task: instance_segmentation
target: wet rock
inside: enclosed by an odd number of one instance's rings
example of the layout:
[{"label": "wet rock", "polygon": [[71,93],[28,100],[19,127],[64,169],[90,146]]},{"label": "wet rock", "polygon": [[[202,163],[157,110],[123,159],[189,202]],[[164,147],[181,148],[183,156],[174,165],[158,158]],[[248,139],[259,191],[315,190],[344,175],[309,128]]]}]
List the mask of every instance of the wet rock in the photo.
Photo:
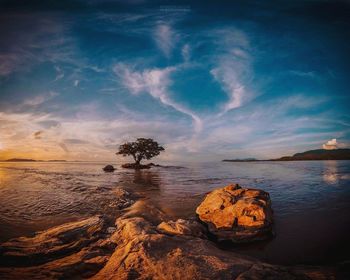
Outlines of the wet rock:
[{"label": "wet rock", "polygon": [[114,172],[115,170],[114,166],[112,165],[107,165],[102,169],[106,172]]},{"label": "wet rock", "polygon": [[216,236],[218,240],[230,240],[238,243],[243,242],[247,242],[266,239],[270,237],[272,233],[272,214],[271,201],[268,193],[261,190],[255,189],[242,188],[238,184],[234,185],[229,185],[223,188],[217,189],[209,193],[201,204],[197,207],[196,212],[200,220],[206,223],[210,232]]},{"label": "wet rock", "polygon": [[120,210],[126,208],[130,206],[134,203],[134,201],[131,197],[131,194],[127,191],[121,188],[117,188],[114,192],[116,199],[109,204],[109,207],[113,207],[118,209]]},{"label": "wet rock", "polygon": [[105,222],[101,217],[95,216],[81,221],[64,224],[38,233],[31,237],[23,237],[12,239],[0,245],[0,279],[59,279],[89,277],[93,275],[102,268],[107,261],[116,245],[106,238],[105,229]]},{"label": "wet rock", "polygon": [[[116,245],[111,238],[112,234],[117,230],[112,226],[101,216],[95,216],[90,218],[75,222],[68,223],[37,233],[32,237],[23,237],[12,239],[4,243],[0,244],[0,279],[78,279],[90,277],[98,272],[108,260]],[[114,192],[116,205],[122,209],[134,202],[130,199],[131,194],[121,188],[117,188]]]},{"label": "wet rock", "polygon": [[178,219],[177,221],[173,221],[163,222],[158,225],[157,228],[158,231],[165,234],[176,235],[192,236],[206,238],[206,229],[203,225],[196,221],[192,220],[190,220]]},{"label": "wet rock", "polygon": [[93,217],[76,222],[68,223],[60,226],[54,227],[46,231],[39,232],[33,237],[23,237],[12,239],[2,244],[0,254],[2,261],[3,261],[9,264],[31,264],[29,265],[39,264],[58,257],[78,251],[85,246],[98,239],[98,234],[104,229],[104,220],[98,216]]},{"label": "wet rock", "polygon": [[138,200],[133,204],[123,216],[124,218],[141,217],[150,222],[154,225],[158,225],[160,223],[165,220],[169,220],[169,217],[160,209],[147,201],[143,200]]}]

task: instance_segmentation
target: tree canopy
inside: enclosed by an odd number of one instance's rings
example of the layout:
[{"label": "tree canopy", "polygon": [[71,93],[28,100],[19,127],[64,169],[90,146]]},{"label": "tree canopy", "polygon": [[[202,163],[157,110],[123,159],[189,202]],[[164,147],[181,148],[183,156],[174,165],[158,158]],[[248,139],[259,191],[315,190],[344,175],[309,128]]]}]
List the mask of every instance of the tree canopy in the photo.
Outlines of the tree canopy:
[{"label": "tree canopy", "polygon": [[140,164],[140,163],[143,159],[147,159],[148,160],[160,154],[161,151],[164,151],[164,148],[157,143],[157,142],[150,138],[138,138],[137,141],[133,142],[127,142],[119,146],[119,151],[115,154],[123,155],[124,157],[127,156],[132,156],[135,161],[136,164]]}]

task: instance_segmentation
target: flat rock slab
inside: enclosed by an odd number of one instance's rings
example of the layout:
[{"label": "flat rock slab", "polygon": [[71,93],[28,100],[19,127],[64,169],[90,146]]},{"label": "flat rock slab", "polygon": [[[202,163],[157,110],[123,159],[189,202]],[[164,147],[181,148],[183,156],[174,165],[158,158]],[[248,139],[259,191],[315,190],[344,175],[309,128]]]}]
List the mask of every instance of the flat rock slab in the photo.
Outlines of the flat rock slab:
[{"label": "flat rock slab", "polygon": [[229,185],[223,188],[217,189],[207,194],[203,202],[197,207],[196,212],[200,220],[207,224],[210,232],[217,237],[218,241],[225,240],[230,240],[237,243],[267,239],[271,236],[273,219],[272,214],[271,201],[268,193],[264,191],[256,189],[241,188],[238,184],[233,185]]},{"label": "flat rock slab", "polygon": [[316,267],[309,267],[305,268],[270,265],[257,260],[227,251],[220,250],[213,242],[198,237],[182,234],[178,231],[173,235],[159,233],[157,228],[141,217],[119,218],[116,222],[117,230],[111,238],[117,245],[113,254],[105,265],[92,279],[99,280],[111,279],[116,280],[139,279],[189,280],[196,279],[238,279],[242,280],[249,279],[259,280],[264,279],[278,280],[283,279],[291,280],[302,279],[308,280],[313,279],[335,279],[333,270]]}]

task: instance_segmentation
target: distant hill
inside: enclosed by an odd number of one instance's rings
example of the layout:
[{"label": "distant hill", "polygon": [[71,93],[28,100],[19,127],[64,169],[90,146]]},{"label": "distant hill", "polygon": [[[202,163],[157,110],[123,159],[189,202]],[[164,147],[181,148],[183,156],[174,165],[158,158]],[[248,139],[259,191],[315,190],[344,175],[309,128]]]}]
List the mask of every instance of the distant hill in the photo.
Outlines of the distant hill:
[{"label": "distant hill", "polygon": [[322,149],[318,149],[316,150],[311,150],[300,153],[297,153],[292,156],[285,156],[280,158],[267,160],[257,160],[252,158],[244,159],[225,159],[222,161],[227,162],[244,162],[267,161],[287,161],[310,160],[350,160],[350,149],[340,149],[328,150]]},{"label": "distant hill", "polygon": [[17,158],[14,158],[6,160],[6,162],[34,162],[37,160],[31,159],[27,159]]},{"label": "distant hill", "polygon": [[317,149],[318,150],[314,150],[306,151],[301,153],[297,153],[292,156],[286,156],[276,159],[272,159],[272,161],[287,161],[308,160],[350,160],[350,149],[337,149],[333,150]]}]

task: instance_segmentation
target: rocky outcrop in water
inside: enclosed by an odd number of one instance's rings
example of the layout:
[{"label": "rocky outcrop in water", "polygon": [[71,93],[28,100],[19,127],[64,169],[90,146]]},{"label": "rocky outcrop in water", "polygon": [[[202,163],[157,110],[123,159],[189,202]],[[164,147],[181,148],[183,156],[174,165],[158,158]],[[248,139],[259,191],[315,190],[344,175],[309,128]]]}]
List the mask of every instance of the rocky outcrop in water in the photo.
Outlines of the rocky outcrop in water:
[{"label": "rocky outcrop in water", "polygon": [[200,220],[206,223],[210,232],[216,236],[218,240],[230,240],[237,243],[243,242],[247,242],[265,239],[271,236],[272,228],[272,211],[270,198],[268,193],[261,190],[242,188],[238,184],[227,186],[223,188],[217,189],[209,193],[201,204],[197,207],[196,212]]},{"label": "rocky outcrop in water", "polygon": [[0,258],[1,262],[0,273],[0,279],[58,279],[80,277],[90,277],[99,271],[107,261],[115,246],[108,238],[107,229],[105,222],[101,217],[95,216],[81,221],[69,223],[38,233],[33,237],[20,237],[1,244],[0,251]]},{"label": "rocky outcrop in water", "polygon": [[102,169],[106,172],[114,172],[115,170],[114,166],[112,165],[107,165]]},{"label": "rocky outcrop in water", "polygon": [[[2,244],[0,252],[0,279],[79,279],[83,278],[102,279],[182,279],[294,279],[334,279],[334,269],[325,269],[317,267],[290,267],[270,265],[254,259],[219,249],[213,242],[207,239],[205,226],[195,220],[158,221],[165,218],[161,211],[142,201],[138,201],[112,225],[107,223],[102,217],[98,216],[71,223],[66,224],[38,233],[33,237],[26,237],[14,239]],[[131,200],[129,193],[121,189],[115,194],[124,201]]]},{"label": "rocky outcrop in water", "polygon": [[[41,232],[37,232],[33,237],[22,237],[12,239],[4,243],[0,244],[0,279],[77,279],[89,277],[95,274],[106,264],[116,245],[110,238],[111,234],[115,231],[114,223],[110,224],[109,220],[101,216],[94,216],[86,219],[57,226]],[[130,193],[120,188],[116,188],[114,192],[115,198],[112,206],[121,210],[130,206],[134,202]]]},{"label": "rocky outcrop in water", "polygon": [[133,218],[121,218],[116,221],[117,230],[111,238],[117,245],[115,250],[104,267],[91,279],[113,279],[118,280],[131,279],[231,279],[307,279],[334,279],[332,271],[309,267],[310,268],[285,267],[266,264],[253,259],[230,252],[218,249],[213,242],[190,234],[191,230],[184,234],[177,230],[175,235],[163,234],[163,230],[153,225],[143,218],[139,217]]}]

